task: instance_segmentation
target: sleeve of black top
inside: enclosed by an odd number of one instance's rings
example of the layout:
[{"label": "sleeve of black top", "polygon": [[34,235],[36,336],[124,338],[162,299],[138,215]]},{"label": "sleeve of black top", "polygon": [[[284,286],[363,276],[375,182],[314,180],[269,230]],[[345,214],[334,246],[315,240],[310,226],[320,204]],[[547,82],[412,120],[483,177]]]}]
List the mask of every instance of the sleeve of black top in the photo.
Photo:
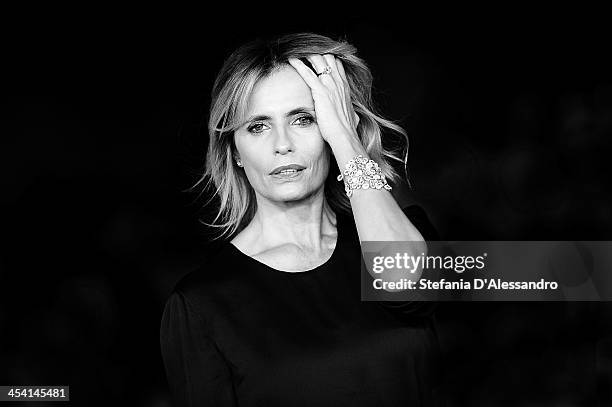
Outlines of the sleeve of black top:
[{"label": "sleeve of black top", "polygon": [[[390,311],[400,319],[404,318],[411,319],[415,317],[430,317],[436,309],[436,302],[414,301],[379,301],[381,305]],[[402,209],[404,213],[419,231],[426,241],[435,240],[440,240],[439,235],[437,231],[430,221],[425,211],[419,205],[412,205]]]},{"label": "sleeve of black top", "polygon": [[208,406],[235,406],[236,404],[229,367],[213,340],[205,333],[201,317],[195,313],[182,292],[175,290],[167,300],[163,314],[160,331],[160,340],[162,356],[169,386],[177,407]]}]

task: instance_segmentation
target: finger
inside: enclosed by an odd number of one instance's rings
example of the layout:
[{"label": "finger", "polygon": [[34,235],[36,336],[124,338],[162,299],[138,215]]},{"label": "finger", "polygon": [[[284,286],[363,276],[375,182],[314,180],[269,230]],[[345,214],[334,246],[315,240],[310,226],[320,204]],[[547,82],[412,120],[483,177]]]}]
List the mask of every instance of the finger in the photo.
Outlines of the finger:
[{"label": "finger", "polygon": [[312,54],[307,57],[307,58],[310,62],[318,75],[325,69],[326,63],[324,59],[321,55],[317,54]]},{"label": "finger", "polygon": [[[326,63],[326,65],[330,67],[332,71],[331,74],[338,84],[342,84],[344,82],[343,81],[339,73],[336,61],[337,58],[334,55],[330,54],[324,54],[323,57]],[[342,88],[344,88],[343,85]]]},{"label": "finger", "polygon": [[348,80],[342,61],[338,58],[336,58],[336,66],[338,70],[339,74],[343,81],[343,82],[347,88],[350,88]]},{"label": "finger", "polygon": [[344,83],[338,71],[336,61],[336,57],[331,54],[325,54],[322,56],[325,63],[327,67],[328,65],[331,69],[330,77],[331,75],[336,89],[337,90],[341,105],[345,115],[349,121],[351,121],[350,104],[350,95],[347,88],[344,85]]},{"label": "finger", "polygon": [[325,84],[330,89],[334,88],[338,88],[340,84],[335,81],[331,74],[321,74],[325,69],[328,65],[326,61],[321,54],[311,54],[308,58],[317,73],[317,76],[321,82]]},{"label": "finger", "polygon": [[[342,62],[340,58],[336,58],[335,63],[335,65],[338,71],[339,75],[342,79],[341,82],[349,100],[350,101],[352,100],[351,96],[351,90],[345,70]],[[352,106],[352,102],[348,102],[351,104],[351,108]]]},{"label": "finger", "polygon": [[351,93],[351,89],[348,80],[343,64],[340,58],[336,58],[336,65],[339,73],[343,81],[344,86],[349,96],[348,96],[351,101],[351,106],[354,113],[354,119],[356,124],[355,126],[359,125],[360,118],[356,112],[356,111],[352,103]]},{"label": "finger", "polygon": [[297,71],[311,89],[317,89],[321,86],[321,82],[318,79],[315,73],[309,68],[300,60],[296,58],[289,58],[288,61],[291,66]]}]

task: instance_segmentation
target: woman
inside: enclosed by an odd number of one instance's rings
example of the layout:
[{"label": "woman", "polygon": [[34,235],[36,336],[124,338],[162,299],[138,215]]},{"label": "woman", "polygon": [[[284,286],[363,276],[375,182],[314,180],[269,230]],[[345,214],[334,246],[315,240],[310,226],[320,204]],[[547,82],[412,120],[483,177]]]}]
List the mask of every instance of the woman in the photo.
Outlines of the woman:
[{"label": "woman", "polygon": [[433,356],[436,343],[431,321],[430,307],[406,303],[360,302],[360,241],[415,241],[419,252],[427,249],[424,240],[438,238],[419,206],[400,209],[386,180],[400,178],[386,159],[403,160],[382,146],[381,131],[388,128],[405,139],[405,131],[374,113],[371,100],[372,75],[352,45],[315,34],[292,34],[269,41],[255,41],[234,51],[222,68],[213,87],[209,126],[210,141],[204,179],[215,185],[221,204],[216,221],[223,216],[220,238],[225,238],[219,250],[198,270],[187,275],[176,286],[166,304],[161,325],[161,345],[168,381],[180,406],[301,406],[340,405],[363,406],[432,405]]}]

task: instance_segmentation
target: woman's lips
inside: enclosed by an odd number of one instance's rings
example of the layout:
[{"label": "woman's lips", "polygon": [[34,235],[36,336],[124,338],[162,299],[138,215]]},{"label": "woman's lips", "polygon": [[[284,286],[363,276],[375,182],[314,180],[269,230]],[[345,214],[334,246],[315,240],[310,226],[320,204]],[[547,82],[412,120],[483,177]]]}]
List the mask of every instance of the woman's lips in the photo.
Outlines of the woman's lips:
[{"label": "woman's lips", "polygon": [[293,179],[299,177],[304,170],[299,170],[295,171],[291,171],[283,172],[272,174],[272,177],[280,179]]}]

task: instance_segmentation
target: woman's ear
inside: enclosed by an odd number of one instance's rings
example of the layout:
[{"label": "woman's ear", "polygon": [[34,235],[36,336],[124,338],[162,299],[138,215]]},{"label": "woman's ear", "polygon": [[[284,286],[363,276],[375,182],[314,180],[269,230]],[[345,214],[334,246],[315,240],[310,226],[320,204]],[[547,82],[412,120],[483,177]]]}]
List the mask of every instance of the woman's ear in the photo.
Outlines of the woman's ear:
[{"label": "woman's ear", "polygon": [[232,158],[233,162],[240,166],[241,162],[240,157],[237,151],[233,149],[232,150]]}]

